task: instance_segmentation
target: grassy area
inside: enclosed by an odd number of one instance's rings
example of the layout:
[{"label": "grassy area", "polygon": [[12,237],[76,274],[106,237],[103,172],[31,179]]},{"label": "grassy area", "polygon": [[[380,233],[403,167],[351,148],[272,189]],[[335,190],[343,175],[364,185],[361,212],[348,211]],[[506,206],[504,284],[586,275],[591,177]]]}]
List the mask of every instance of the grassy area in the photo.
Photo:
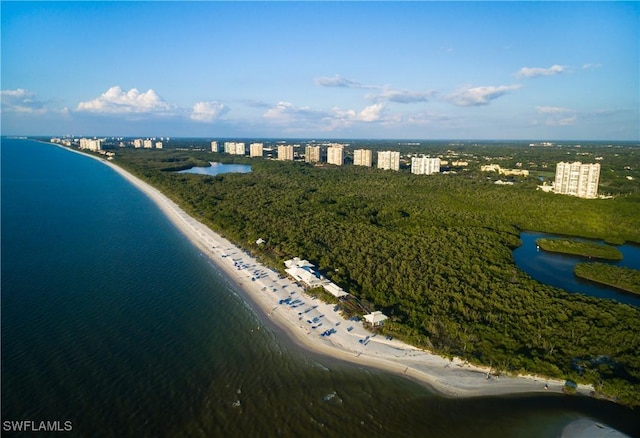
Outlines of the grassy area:
[{"label": "grassy area", "polygon": [[640,271],[632,269],[610,265],[603,263],[580,263],[575,266],[574,271],[575,275],[581,278],[617,288],[624,291],[633,293],[640,294]]},{"label": "grassy area", "polygon": [[545,251],[582,256],[592,258],[611,260],[622,260],[623,256],[619,250],[611,246],[585,242],[581,242],[569,239],[547,239],[541,238],[536,240],[537,245]]}]

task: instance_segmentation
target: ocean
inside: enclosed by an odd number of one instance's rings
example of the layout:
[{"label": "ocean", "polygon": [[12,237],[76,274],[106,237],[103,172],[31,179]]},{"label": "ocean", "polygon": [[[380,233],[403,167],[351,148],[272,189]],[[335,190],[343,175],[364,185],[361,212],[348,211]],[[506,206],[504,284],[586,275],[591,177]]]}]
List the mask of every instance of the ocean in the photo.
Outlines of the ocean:
[{"label": "ocean", "polygon": [[548,395],[451,399],[440,396],[421,384],[383,371],[360,367],[308,352],[290,341],[280,329],[264,319],[234,286],[169,221],[149,199],[110,168],[93,159],[48,144],[3,138],[0,148],[1,166],[2,417],[3,437],[10,422],[45,421],[72,425],[69,433],[53,432],[54,436],[181,437],[185,436],[262,437],[278,436],[331,437],[556,437],[572,421],[588,417],[634,436],[640,436],[637,413],[614,404],[583,397]]}]

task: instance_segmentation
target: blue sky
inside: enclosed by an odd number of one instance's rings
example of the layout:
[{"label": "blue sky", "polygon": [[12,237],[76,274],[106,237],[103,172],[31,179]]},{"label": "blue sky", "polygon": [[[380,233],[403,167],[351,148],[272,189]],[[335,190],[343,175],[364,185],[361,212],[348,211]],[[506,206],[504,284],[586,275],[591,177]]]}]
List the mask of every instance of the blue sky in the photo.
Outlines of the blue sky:
[{"label": "blue sky", "polygon": [[120,2],[1,2],[1,43],[2,135],[66,135],[355,138],[640,140],[640,2]]}]

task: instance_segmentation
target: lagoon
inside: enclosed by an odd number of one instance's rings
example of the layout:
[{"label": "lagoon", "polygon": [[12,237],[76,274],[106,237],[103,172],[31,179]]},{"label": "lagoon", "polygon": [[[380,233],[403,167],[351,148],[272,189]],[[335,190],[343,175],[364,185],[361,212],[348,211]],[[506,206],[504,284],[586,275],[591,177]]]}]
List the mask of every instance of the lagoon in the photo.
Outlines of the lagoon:
[{"label": "lagoon", "polygon": [[218,162],[210,162],[211,166],[209,167],[195,167],[177,172],[180,173],[187,173],[207,175],[213,176],[226,173],[248,173],[252,171],[251,167],[250,165],[236,164],[226,164]]},{"label": "lagoon", "polygon": [[[545,284],[563,289],[571,293],[580,293],[595,297],[613,300],[626,304],[640,307],[640,296],[630,294],[611,288],[580,279],[573,274],[573,267],[580,262],[591,261],[587,258],[563,254],[547,252],[537,248],[536,242],[537,238],[551,238],[566,237],[543,233],[533,232],[522,232],[520,236],[522,245],[512,252],[517,267],[524,271],[533,278]],[[606,261],[606,263],[633,269],[640,269],[640,246],[629,244],[617,246],[624,256],[622,261]]]}]

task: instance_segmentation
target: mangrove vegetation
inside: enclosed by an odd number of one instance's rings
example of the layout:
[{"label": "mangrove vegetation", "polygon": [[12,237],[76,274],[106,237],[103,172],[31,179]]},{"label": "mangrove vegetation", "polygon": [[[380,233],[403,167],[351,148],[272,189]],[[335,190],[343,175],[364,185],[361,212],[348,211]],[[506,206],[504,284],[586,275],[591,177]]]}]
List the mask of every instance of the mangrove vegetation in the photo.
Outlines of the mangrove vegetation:
[{"label": "mangrove vegetation", "polygon": [[558,239],[540,238],[536,240],[536,244],[545,251],[565,254],[576,255],[584,257],[611,260],[622,260],[624,255],[616,248],[612,246],[599,244],[590,242],[583,242],[570,239]]},{"label": "mangrove vegetation", "polygon": [[604,263],[578,263],[574,268],[574,272],[576,276],[601,284],[609,286],[628,292],[640,294],[640,271],[633,269],[611,265]]}]

